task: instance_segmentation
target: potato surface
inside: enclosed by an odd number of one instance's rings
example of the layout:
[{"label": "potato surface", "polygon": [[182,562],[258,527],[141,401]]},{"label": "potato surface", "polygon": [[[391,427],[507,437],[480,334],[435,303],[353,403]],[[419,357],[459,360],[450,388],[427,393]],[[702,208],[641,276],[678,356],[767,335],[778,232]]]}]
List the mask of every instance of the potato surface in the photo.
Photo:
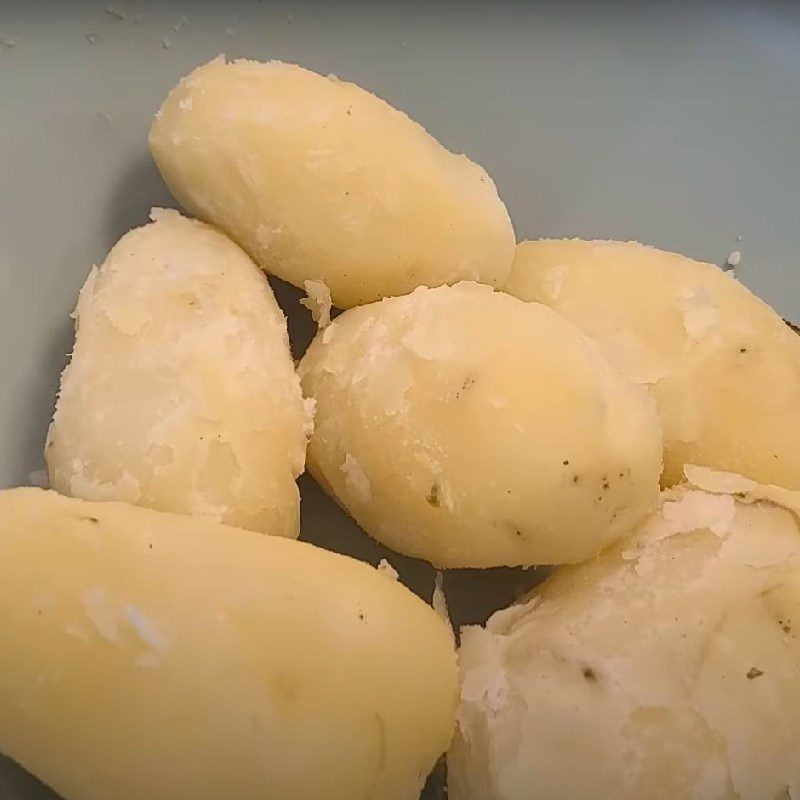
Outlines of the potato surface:
[{"label": "potato surface", "polygon": [[651,397],[612,368],[583,334],[547,307],[521,301],[476,283],[424,290],[344,312],[315,338],[298,368],[306,395],[316,400],[315,432],[309,443],[309,470],[370,535],[400,552],[421,557],[441,567],[480,567],[580,561],[629,529],[656,504],[661,463],[661,434]]},{"label": "potato surface", "polygon": [[452,154],[404,114],[358,86],[281,62],[236,61],[228,64],[221,57],[193,71],[172,90],[158,114],[150,132],[150,149],[175,198],[195,215],[221,227],[266,270],[301,288],[307,279],[326,283],[336,306],[343,308],[409,292],[420,285],[438,285],[469,279],[498,286],[505,282],[513,259],[515,242],[511,222],[489,175],[465,156]]},{"label": "potato surface", "polygon": [[686,467],[694,483],[665,492],[661,508],[628,539],[585,565],[560,569],[526,600],[494,615],[485,626],[463,629],[460,657],[462,696],[455,741],[449,756],[449,796],[455,800],[563,800],[567,798],[613,798],[617,800],[780,800],[800,795],[800,493],[762,486],[726,473]]},{"label": "potato surface", "polygon": [[521,242],[506,291],[522,299],[545,303],[570,319],[596,341],[606,356],[635,381],[650,387],[658,405],[664,431],[665,486],[680,482],[683,464],[692,463],[742,474],[759,481],[800,490],[800,339],[774,312],[733,277],[714,266],[632,242],[562,240]]},{"label": "potato surface", "polygon": [[34,488],[0,492],[0,749],[69,800],[354,800],[417,800],[424,779],[450,741],[459,687],[452,634],[435,612],[403,586],[364,563],[299,542],[226,527],[213,522],[116,503],[91,503]]},{"label": "potato surface", "polygon": [[160,209],[151,224],[127,233],[116,245],[100,268],[93,269],[82,289],[75,314],[76,338],[72,360],[62,376],[60,393],[45,452],[51,486],[62,493],[93,500],[121,500],[162,510],[203,516],[245,528],[296,538],[299,524],[299,494],[294,480],[303,470],[310,419],[289,352],[286,321],[263,274],[239,248],[212,227]]}]

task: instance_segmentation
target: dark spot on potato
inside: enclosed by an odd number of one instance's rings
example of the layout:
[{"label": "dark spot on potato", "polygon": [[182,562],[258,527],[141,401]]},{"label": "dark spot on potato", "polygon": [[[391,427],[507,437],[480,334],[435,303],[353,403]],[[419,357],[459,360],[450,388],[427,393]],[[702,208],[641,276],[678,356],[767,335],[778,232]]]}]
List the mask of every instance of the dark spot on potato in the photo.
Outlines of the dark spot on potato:
[{"label": "dark spot on potato", "polygon": [[92,516],[82,517],[82,521],[88,522],[90,523],[97,524],[99,523],[99,519],[95,517]]},{"label": "dark spot on potato", "polygon": [[745,347],[741,347],[739,350],[740,353],[743,354],[747,352],[747,348]]},{"label": "dark spot on potato", "polygon": [[755,667],[751,667],[751,669],[747,672],[746,677],[749,680],[753,680],[763,675],[763,671]]},{"label": "dark spot on potato", "polygon": [[624,478],[625,477],[625,473],[624,472],[620,472],[619,475],[620,478]]},{"label": "dark spot on potato", "polygon": [[576,474],[574,475],[572,480],[574,484],[577,484],[579,481],[579,476]]},{"label": "dark spot on potato", "polygon": [[568,466],[570,463],[571,462],[567,459],[566,459],[561,463],[565,466]]},{"label": "dark spot on potato", "polygon": [[736,498],[741,499],[745,499],[746,495],[744,492],[736,492],[735,495]]},{"label": "dark spot on potato", "polygon": [[475,385],[476,381],[475,376],[467,376],[463,382],[460,388],[455,395],[455,399],[459,401],[465,392]]},{"label": "dark spot on potato", "polygon": [[363,611],[358,611],[358,616],[359,620],[363,621],[365,620],[365,616]]},{"label": "dark spot on potato", "polygon": [[588,666],[584,666],[582,669],[582,674],[585,679],[590,682],[598,682],[598,677],[596,673],[592,668]]},{"label": "dark spot on potato", "polygon": [[608,490],[610,486],[610,484],[608,480],[605,480],[602,484],[602,489],[604,490]]},{"label": "dark spot on potato", "polygon": [[791,633],[792,630],[791,625],[787,624],[783,624],[782,627],[783,632],[787,634]]},{"label": "dark spot on potato", "polygon": [[42,612],[43,613],[41,609],[37,609],[37,616],[42,616]]},{"label": "dark spot on potato", "polygon": [[441,490],[439,484],[434,482],[426,498],[427,503],[434,508],[439,508],[441,505]]}]

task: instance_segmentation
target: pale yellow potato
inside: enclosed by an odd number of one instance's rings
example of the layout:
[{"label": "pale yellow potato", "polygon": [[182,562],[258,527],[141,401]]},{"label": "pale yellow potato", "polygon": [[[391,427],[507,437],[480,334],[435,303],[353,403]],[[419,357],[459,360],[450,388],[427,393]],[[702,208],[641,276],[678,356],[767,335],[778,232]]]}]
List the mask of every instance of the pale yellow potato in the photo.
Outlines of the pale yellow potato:
[{"label": "pale yellow potato", "polygon": [[121,500],[162,510],[202,516],[250,529],[296,538],[299,524],[299,494],[294,480],[304,469],[306,439],[311,423],[289,351],[286,321],[264,276],[243,251],[216,230],[172,211],[158,210],[153,223],[126,234],[111,251],[103,265],[92,270],[80,294],[76,313],[76,339],[72,360],[62,376],[60,393],[45,452],[51,486],[64,494],[95,500]]},{"label": "pale yellow potato", "polygon": [[662,506],[628,539],[588,564],[559,570],[526,600],[492,616],[486,626],[463,629],[460,656],[462,695],[455,740],[448,759],[449,797],[453,800],[564,800],[568,798],[613,798],[619,800],[785,800],[800,794],[800,494],[701,468],[687,469],[693,482],[665,493]]},{"label": "pale yellow potato", "polygon": [[778,315],[731,276],[714,266],[632,242],[561,240],[521,242],[506,291],[518,297],[544,303],[570,319],[594,339],[607,357],[635,381],[650,387],[658,406],[664,430],[665,486],[680,481],[683,464],[693,463],[743,474],[759,481],[800,489],[800,338],[784,324]]},{"label": "pale yellow potato", "polygon": [[482,567],[583,561],[626,532],[656,504],[661,466],[661,434],[651,397],[612,368],[591,342],[566,320],[544,306],[521,301],[473,282],[428,289],[344,312],[316,337],[298,368],[306,394],[316,401],[315,431],[309,443],[309,470],[370,535],[402,553],[422,557],[441,567]]},{"label": "pale yellow potato", "polygon": [[0,492],[0,749],[69,800],[417,800],[425,777],[451,740],[459,689],[452,634],[435,612],[403,586],[361,562],[296,541],[239,530],[203,520],[115,503],[90,503],[34,488]]},{"label": "pale yellow potato", "polygon": [[150,131],[150,149],[173,195],[194,214],[221,227],[265,269],[303,289],[304,281],[322,281],[329,287],[334,305],[343,308],[409,292],[419,285],[439,285],[468,279],[499,286],[506,281],[514,255],[514,234],[507,212],[488,173],[464,156],[450,153],[413,120],[357,85],[280,62],[226,61],[221,57],[194,70],[173,89],[159,111]]}]

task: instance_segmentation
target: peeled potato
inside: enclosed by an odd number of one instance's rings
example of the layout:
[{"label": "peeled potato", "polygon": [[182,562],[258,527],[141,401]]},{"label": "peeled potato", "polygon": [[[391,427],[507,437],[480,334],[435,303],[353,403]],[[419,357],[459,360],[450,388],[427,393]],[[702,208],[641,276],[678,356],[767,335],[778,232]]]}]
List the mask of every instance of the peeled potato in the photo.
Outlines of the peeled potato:
[{"label": "peeled potato", "polygon": [[154,223],[127,233],[111,251],[102,267],[93,269],[82,290],[76,311],[76,339],[72,360],[62,376],[60,394],[45,450],[51,486],[63,493],[93,500],[122,500],[157,509],[207,517],[245,528],[293,537],[298,535],[299,499],[295,479],[303,470],[310,421],[289,351],[286,322],[262,273],[237,246],[208,225],[181,217],[176,211],[154,211]]},{"label": "peeled potato", "polygon": [[437,614],[403,586],[365,564],[306,544],[225,527],[211,522],[114,503],[89,503],[34,488],[0,492],[0,749],[69,800],[266,800],[417,800],[424,779],[451,739],[458,685],[452,634]]},{"label": "peeled potato", "polygon": [[650,387],[657,402],[664,430],[665,485],[680,481],[683,464],[694,463],[747,475],[755,480],[800,489],[800,338],[782,322],[779,316],[731,276],[715,267],[636,243],[570,240],[542,240],[521,243],[506,291],[522,299],[545,303],[571,320],[596,341],[607,357],[635,381]]},{"label": "peeled potato", "polygon": [[423,290],[343,313],[317,336],[298,367],[305,393],[316,400],[316,428],[309,444],[309,469],[370,535],[402,553],[422,557],[441,567],[477,567],[572,562],[588,558],[632,527],[656,503],[661,462],[661,435],[652,399],[614,370],[575,327],[544,306],[521,301],[476,283]]},{"label": "peeled potato", "polygon": [[800,796],[800,499],[799,494],[700,468],[688,470],[693,483],[665,493],[661,508],[632,537],[591,563],[559,570],[524,602],[495,614],[484,628],[464,628],[459,660],[462,673],[462,698],[455,741],[449,757],[449,796],[455,800],[557,800],[592,797],[627,800],[776,800]]},{"label": "peeled potato", "polygon": [[404,114],[358,86],[280,62],[261,63],[242,60],[228,63],[221,57],[193,71],[168,95],[150,131],[150,149],[173,195],[194,214],[221,227],[265,269],[302,289],[305,281],[325,282],[335,305],[343,308],[409,292],[419,285],[439,285],[467,278],[500,287],[506,279],[513,259],[514,235],[508,215],[487,172],[464,156],[452,154]]}]

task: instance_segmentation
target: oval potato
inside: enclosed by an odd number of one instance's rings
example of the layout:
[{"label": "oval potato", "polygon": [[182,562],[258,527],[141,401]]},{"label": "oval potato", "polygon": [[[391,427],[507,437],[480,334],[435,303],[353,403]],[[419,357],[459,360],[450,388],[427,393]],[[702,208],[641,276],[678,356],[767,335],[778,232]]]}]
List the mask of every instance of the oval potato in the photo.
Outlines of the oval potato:
[{"label": "oval potato", "polygon": [[265,800],[354,800],[417,800],[424,779],[451,739],[458,684],[452,633],[436,613],[402,585],[360,562],[303,543],[225,527],[212,522],[115,503],[90,503],[34,488],[0,492],[0,749],[69,800]]},{"label": "oval potato", "polygon": [[714,266],[632,242],[562,240],[521,242],[506,291],[520,298],[544,303],[570,319],[595,340],[606,356],[636,382],[650,387],[658,406],[664,430],[665,485],[680,482],[684,463],[693,463],[742,474],[762,482],[800,489],[800,339],[774,312],[733,277]]},{"label": "oval potato", "polygon": [[92,270],[82,290],[75,313],[76,339],[71,362],[62,375],[60,393],[46,448],[50,485],[62,493],[93,500],[121,500],[162,510],[205,516],[245,528],[296,538],[299,524],[299,496],[294,479],[303,471],[310,422],[289,350],[286,321],[263,274],[242,251],[215,229],[171,211],[154,211],[154,222],[126,234],[111,251],[103,265]]},{"label": "oval potato", "polygon": [[226,61],[221,57],[194,70],[171,91],[155,119],[150,134],[150,149],[175,198],[195,215],[221,227],[266,270],[301,288],[307,280],[320,281],[329,286],[334,305],[343,308],[409,292],[419,285],[437,285],[470,279],[498,286],[505,282],[513,259],[514,233],[507,213],[487,172],[464,156],[452,154],[404,114],[358,86],[281,62]]},{"label": "oval potato", "polygon": [[661,463],[661,435],[652,399],[609,366],[590,341],[571,324],[544,306],[520,301],[475,283],[461,283],[455,286],[416,290],[413,294],[346,311],[316,337],[298,368],[306,394],[316,400],[316,427],[308,448],[309,469],[370,535],[402,553],[422,557],[441,567],[481,567],[570,562],[587,559],[630,528],[656,504]]},{"label": "oval potato", "polygon": [[691,478],[709,492],[687,485],[665,493],[662,507],[632,537],[588,564],[559,570],[520,604],[495,614],[484,627],[463,628],[460,655],[462,694],[456,737],[448,758],[449,796],[453,800],[560,800],[564,798],[614,798],[618,800],[776,800],[800,795],[800,494],[697,468]]}]

